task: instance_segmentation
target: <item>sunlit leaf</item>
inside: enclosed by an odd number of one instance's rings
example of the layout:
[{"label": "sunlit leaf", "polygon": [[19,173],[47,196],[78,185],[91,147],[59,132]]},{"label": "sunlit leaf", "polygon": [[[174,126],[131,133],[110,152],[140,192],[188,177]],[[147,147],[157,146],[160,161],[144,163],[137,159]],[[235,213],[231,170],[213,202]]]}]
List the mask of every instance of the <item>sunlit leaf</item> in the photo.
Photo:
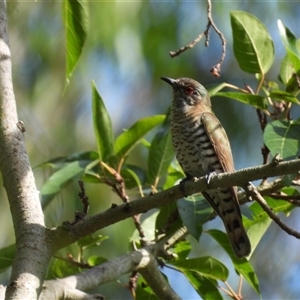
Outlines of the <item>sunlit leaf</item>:
[{"label": "sunlit leaf", "polygon": [[265,97],[259,95],[242,93],[236,92],[220,92],[215,95],[217,96],[229,98],[239,101],[243,103],[248,104],[257,108],[264,109],[264,110],[267,109],[268,105],[266,100]]},{"label": "sunlit leaf", "polygon": [[93,256],[89,256],[87,260],[87,263],[91,266],[96,266],[101,264],[107,262],[107,259],[106,258],[95,255],[91,255]]},{"label": "sunlit leaf", "polygon": [[66,0],[62,2],[63,8],[63,19],[65,27],[66,33],[66,80],[68,81],[71,77],[75,67],[81,55],[86,38],[88,30],[88,3],[83,0]]},{"label": "sunlit leaf", "polygon": [[251,287],[259,294],[260,294],[259,285],[258,279],[251,264],[250,263],[246,258],[240,259],[237,258],[234,254],[229,241],[228,237],[224,232],[217,230],[209,230],[207,233],[213,237],[218,243],[227,253],[230,257],[232,261],[236,271],[243,276]]},{"label": "sunlit leaf", "polygon": [[[155,236],[155,227],[156,219],[159,213],[159,211],[157,211],[153,213],[142,222],[142,226],[145,237],[148,240],[154,240]],[[136,228],[131,238],[131,241],[134,241],[139,242],[140,240],[139,232]]]},{"label": "sunlit leaf", "polygon": [[92,88],[92,99],[93,119],[94,129],[97,145],[100,160],[105,160],[108,156],[113,154],[113,134],[111,120],[104,103],[93,81]]},{"label": "sunlit leaf", "polygon": [[219,261],[212,257],[206,256],[207,257],[192,258],[194,259],[177,260],[171,263],[171,264],[184,273],[186,271],[194,271],[202,275],[212,279],[217,280],[226,281],[228,277],[229,273],[228,270],[225,265],[224,265]]},{"label": "sunlit leaf", "polygon": [[278,20],[278,27],[281,39],[285,48],[287,52],[287,54],[292,65],[296,72],[300,71],[300,52],[297,47],[297,40],[294,34],[285,26],[284,25],[281,20]]},{"label": "sunlit leaf", "polygon": [[159,180],[162,176],[166,176],[168,168],[171,162],[174,157],[174,152],[171,139],[171,135],[169,125],[165,124],[162,129],[156,134],[152,142],[149,150],[148,161],[148,182],[152,185],[157,186]]},{"label": "sunlit leaf", "polygon": [[212,97],[216,95],[219,91],[228,86],[228,84],[226,83],[221,83],[221,84],[214,86],[208,89],[208,93],[210,97]]},{"label": "sunlit leaf", "polygon": [[181,241],[174,246],[173,251],[177,255],[179,259],[186,259],[189,254],[191,250],[191,243],[185,240],[183,241]]},{"label": "sunlit leaf", "polygon": [[118,136],[115,142],[115,151],[116,155],[120,157],[125,158],[130,152],[141,140],[148,132],[158,125],[162,123],[165,119],[166,115],[154,115],[156,116],[146,117],[139,120],[130,127],[129,129]]},{"label": "sunlit leaf", "polygon": [[264,142],[269,149],[272,155],[280,154],[283,159],[290,159],[299,156],[300,130],[300,121],[293,121],[277,120],[269,123],[266,127],[264,133]]},{"label": "sunlit leaf", "polygon": [[287,54],[283,59],[280,66],[280,78],[282,82],[286,85],[288,85],[287,84],[291,78],[293,74],[294,72],[295,74],[295,69],[294,69],[288,56]]},{"label": "sunlit leaf", "polygon": [[234,11],[230,13],[231,19],[231,23],[233,34],[233,42],[234,54],[238,62],[241,69],[249,73],[259,73],[266,74],[270,68],[274,60],[274,55],[275,51],[274,44],[268,31],[263,23],[253,15],[243,11]]}]

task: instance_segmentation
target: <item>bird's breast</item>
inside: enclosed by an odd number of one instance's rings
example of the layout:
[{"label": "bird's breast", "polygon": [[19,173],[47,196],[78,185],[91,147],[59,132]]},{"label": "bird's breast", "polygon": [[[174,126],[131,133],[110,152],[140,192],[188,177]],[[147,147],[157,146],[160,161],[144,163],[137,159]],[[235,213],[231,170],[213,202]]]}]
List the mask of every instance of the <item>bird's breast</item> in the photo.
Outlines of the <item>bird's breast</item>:
[{"label": "bird's breast", "polygon": [[186,175],[192,177],[198,177],[206,175],[213,171],[217,171],[222,169],[212,144],[206,131],[204,126],[201,121],[201,116],[192,117],[184,115],[178,115],[173,112],[171,120],[171,127],[172,141],[176,156],[178,161]]}]

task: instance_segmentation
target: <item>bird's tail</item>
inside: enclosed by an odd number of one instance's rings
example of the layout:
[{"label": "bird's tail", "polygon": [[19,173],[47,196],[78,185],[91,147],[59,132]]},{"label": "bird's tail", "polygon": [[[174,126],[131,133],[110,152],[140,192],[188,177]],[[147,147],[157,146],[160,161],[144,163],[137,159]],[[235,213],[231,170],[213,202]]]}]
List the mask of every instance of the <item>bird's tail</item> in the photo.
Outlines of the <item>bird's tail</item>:
[{"label": "bird's tail", "polygon": [[251,250],[251,245],[247,234],[243,225],[242,220],[240,209],[237,198],[236,192],[234,188],[230,188],[226,189],[210,190],[202,193],[206,199],[216,212],[221,218],[224,224],[232,247],[234,252],[238,258],[242,258],[250,254]]}]

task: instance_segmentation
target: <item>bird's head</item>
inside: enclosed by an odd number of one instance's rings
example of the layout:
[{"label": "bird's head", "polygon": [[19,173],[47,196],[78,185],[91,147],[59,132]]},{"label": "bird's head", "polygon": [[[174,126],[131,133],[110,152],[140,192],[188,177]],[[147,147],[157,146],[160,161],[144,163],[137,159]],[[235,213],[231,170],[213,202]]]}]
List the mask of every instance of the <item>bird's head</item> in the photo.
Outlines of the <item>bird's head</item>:
[{"label": "bird's head", "polygon": [[167,77],[161,77],[161,79],[171,85],[173,89],[173,103],[179,108],[183,108],[187,106],[193,106],[208,105],[210,108],[211,104],[210,99],[207,90],[198,82],[192,79],[188,78],[182,78],[174,79]]}]

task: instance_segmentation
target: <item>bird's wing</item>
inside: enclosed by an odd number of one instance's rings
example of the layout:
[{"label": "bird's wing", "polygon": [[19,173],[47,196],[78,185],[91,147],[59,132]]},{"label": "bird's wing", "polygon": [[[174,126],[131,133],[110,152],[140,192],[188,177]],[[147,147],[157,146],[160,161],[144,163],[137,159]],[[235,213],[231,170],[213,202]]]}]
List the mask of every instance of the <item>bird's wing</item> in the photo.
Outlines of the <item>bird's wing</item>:
[{"label": "bird's wing", "polygon": [[204,112],[202,115],[201,120],[204,127],[212,145],[220,163],[225,173],[226,172],[234,172],[234,165],[231,150],[230,144],[226,133],[223,127],[220,122],[214,114],[210,112]]}]

